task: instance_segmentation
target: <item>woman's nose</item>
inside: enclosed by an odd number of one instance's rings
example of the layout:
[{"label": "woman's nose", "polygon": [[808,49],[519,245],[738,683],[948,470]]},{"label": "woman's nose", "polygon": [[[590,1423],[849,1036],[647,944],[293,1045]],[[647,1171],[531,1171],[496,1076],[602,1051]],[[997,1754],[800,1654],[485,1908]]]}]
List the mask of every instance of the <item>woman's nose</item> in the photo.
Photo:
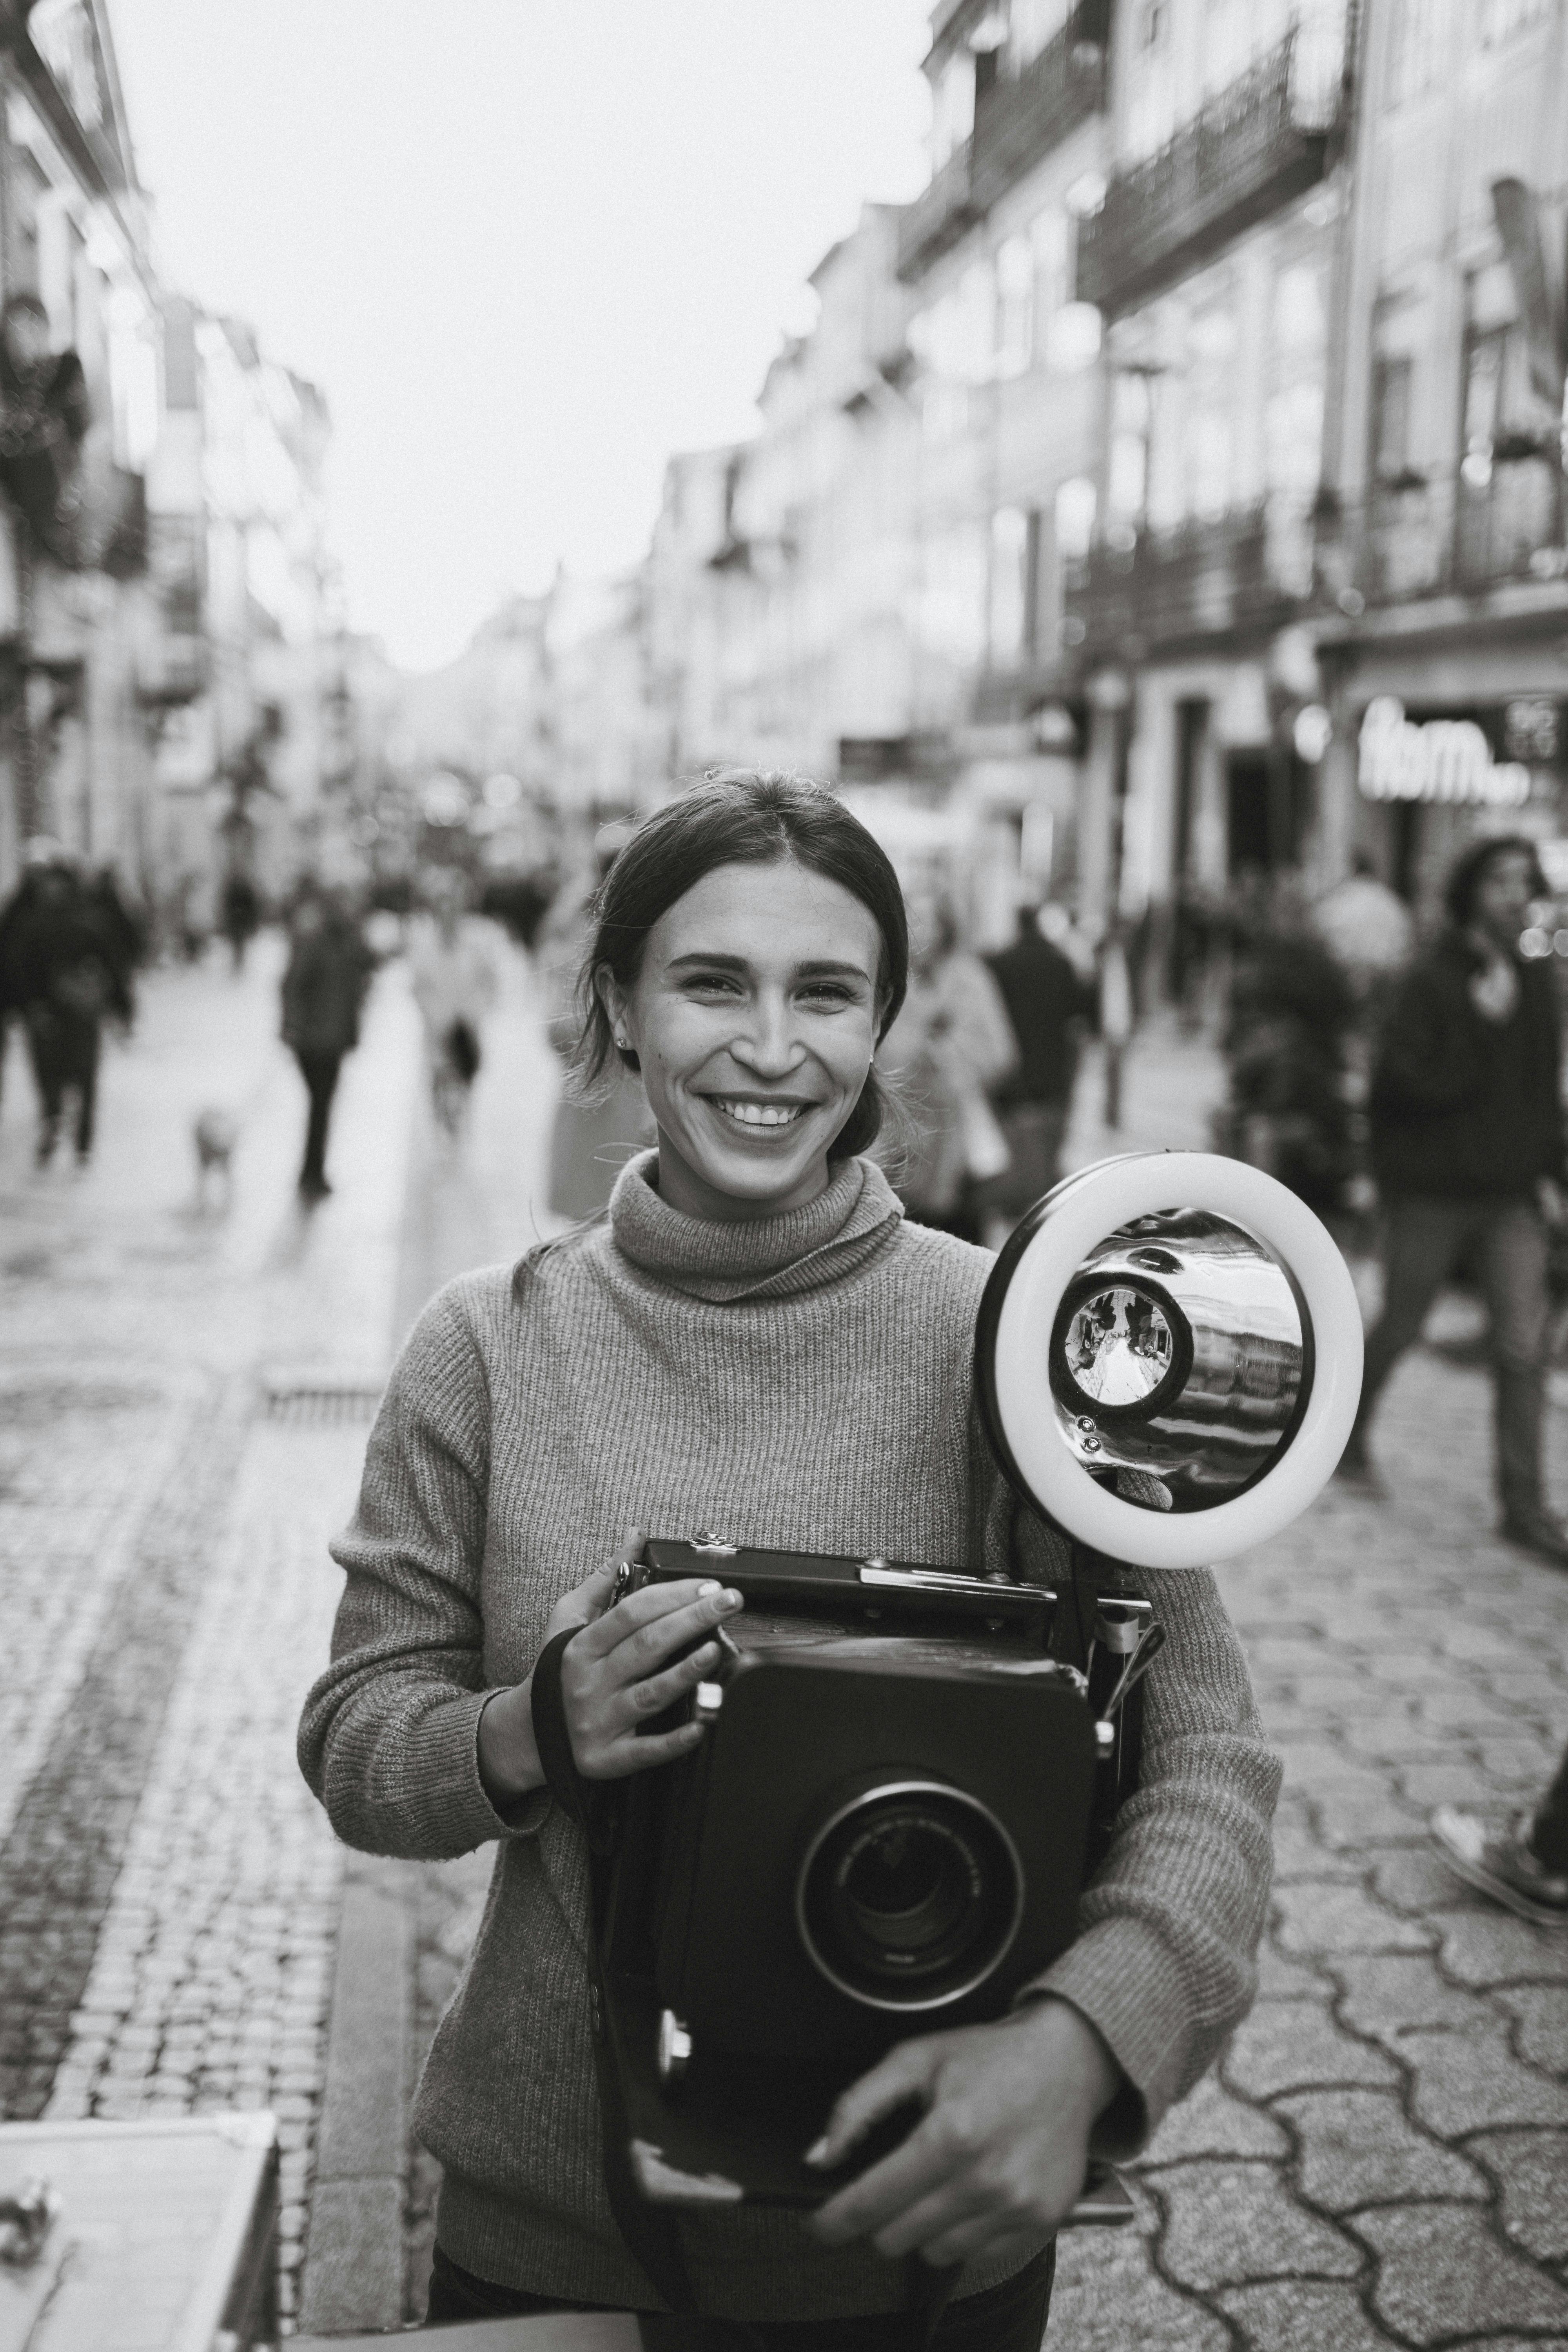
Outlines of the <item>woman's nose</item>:
[{"label": "woman's nose", "polygon": [[795,1034],[791,1009],[785,999],[759,999],[742,1037],[736,1039],[732,1051],[760,1075],[779,1076],[795,1067],[803,1057],[802,1044]]}]

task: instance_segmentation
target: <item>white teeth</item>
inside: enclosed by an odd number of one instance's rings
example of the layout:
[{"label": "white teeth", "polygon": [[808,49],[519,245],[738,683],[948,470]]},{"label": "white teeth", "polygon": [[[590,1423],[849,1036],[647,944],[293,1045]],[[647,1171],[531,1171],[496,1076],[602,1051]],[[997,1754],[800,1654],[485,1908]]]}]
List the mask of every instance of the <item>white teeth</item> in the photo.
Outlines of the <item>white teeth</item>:
[{"label": "white teeth", "polygon": [[739,1102],[719,1099],[715,1106],[738,1123],[757,1128],[778,1128],[793,1123],[803,1115],[804,1106],[784,1106]]}]

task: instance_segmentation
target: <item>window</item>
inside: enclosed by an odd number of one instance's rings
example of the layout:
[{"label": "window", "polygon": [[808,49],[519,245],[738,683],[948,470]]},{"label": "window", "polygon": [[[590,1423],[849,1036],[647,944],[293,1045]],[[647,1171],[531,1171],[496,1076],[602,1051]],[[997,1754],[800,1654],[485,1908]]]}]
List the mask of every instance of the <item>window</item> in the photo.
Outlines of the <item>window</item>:
[{"label": "window", "polygon": [[1032,597],[1028,574],[1030,551],[1035,540],[1029,514],[1015,506],[998,509],[992,517],[989,610],[989,656],[992,666],[1004,667],[1021,661],[1026,650],[1026,636]]},{"label": "window", "polygon": [[1004,378],[1023,374],[1031,363],[1034,353],[1035,257],[1030,239],[1017,236],[1004,242],[996,255],[996,373]]},{"label": "window", "polygon": [[1090,478],[1073,478],[1060,484],[1055,499],[1055,539],[1058,551],[1063,560],[1081,560],[1089,553],[1093,537],[1097,505],[1096,485]]},{"label": "window", "polygon": [[1387,93],[1389,106],[1399,106],[1432,88],[1441,73],[1450,0],[1395,0]]},{"label": "window", "polygon": [[1373,482],[1382,486],[1400,479],[1407,473],[1412,459],[1410,433],[1413,362],[1408,355],[1380,357],[1374,367],[1371,426],[1371,456]]},{"label": "window", "polygon": [[1479,31],[1480,45],[1484,49],[1500,47],[1517,34],[1548,19],[1552,12],[1553,0],[1479,0],[1480,12]]},{"label": "window", "polygon": [[1007,59],[1009,69],[1016,74],[1025,69],[1066,25],[1074,0],[1013,0],[1007,42]]},{"label": "window", "polygon": [[937,76],[933,88],[932,169],[938,172],[968,140],[973,129],[974,94],[974,61],[967,51],[961,51],[947,60]]},{"label": "window", "polygon": [[1170,8],[1167,0],[1145,0],[1134,17],[1132,52],[1130,59],[1126,147],[1134,159],[1154,152],[1168,142],[1176,128],[1176,79],[1170,53]]}]

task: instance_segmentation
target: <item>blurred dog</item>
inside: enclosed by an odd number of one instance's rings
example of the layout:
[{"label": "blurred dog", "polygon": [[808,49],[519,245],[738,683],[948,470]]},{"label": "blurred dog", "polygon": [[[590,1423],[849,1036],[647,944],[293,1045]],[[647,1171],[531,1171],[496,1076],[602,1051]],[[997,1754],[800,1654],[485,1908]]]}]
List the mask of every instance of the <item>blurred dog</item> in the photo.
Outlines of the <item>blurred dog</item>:
[{"label": "blurred dog", "polygon": [[232,1156],[238,1139],[238,1124],[230,1113],[215,1106],[203,1109],[194,1121],[192,1133],[197,1168],[196,1198],[198,1210],[206,1209],[213,1188],[221,1188],[221,1204],[226,1208],[232,1193]]}]

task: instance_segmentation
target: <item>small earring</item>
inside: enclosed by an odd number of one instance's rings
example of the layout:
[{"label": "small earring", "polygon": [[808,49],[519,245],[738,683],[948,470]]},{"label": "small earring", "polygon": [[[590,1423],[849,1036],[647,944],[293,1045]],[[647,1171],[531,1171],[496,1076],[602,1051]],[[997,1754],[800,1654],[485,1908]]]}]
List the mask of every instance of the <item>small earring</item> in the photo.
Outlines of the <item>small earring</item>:
[{"label": "small earring", "polygon": [[623,1052],[628,1050],[628,1041],[625,1036],[616,1035],[615,1044],[617,1049]]}]

